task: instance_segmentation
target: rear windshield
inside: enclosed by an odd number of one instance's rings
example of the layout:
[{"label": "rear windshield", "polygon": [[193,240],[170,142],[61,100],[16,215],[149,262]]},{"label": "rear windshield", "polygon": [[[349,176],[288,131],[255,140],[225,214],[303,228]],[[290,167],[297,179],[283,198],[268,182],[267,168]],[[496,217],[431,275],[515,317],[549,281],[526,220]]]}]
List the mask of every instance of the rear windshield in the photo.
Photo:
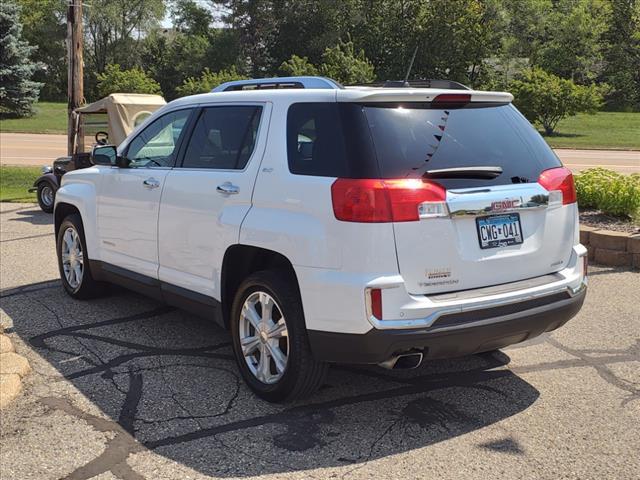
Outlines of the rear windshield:
[{"label": "rear windshield", "polygon": [[430,104],[369,104],[335,103],[313,104],[292,104],[288,117],[288,151],[290,172],[299,174],[353,178],[420,178],[429,170],[478,166],[501,167],[503,173],[492,179],[437,179],[448,188],[457,188],[535,182],[542,171],[560,165],[559,160],[541,137],[518,111],[510,104],[501,105],[471,104],[462,108],[432,108]]}]

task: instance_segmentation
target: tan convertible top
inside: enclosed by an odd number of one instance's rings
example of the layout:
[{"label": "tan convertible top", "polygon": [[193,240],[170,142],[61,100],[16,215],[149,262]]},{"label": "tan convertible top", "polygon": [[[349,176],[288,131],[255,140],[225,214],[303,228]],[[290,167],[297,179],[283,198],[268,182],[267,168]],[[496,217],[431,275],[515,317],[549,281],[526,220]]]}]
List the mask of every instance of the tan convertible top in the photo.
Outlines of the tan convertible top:
[{"label": "tan convertible top", "polygon": [[102,99],[85,106],[76,109],[75,113],[107,113],[110,135],[110,143],[117,145],[123,142],[127,135],[150,114],[167,103],[160,95],[120,93],[114,93]]}]

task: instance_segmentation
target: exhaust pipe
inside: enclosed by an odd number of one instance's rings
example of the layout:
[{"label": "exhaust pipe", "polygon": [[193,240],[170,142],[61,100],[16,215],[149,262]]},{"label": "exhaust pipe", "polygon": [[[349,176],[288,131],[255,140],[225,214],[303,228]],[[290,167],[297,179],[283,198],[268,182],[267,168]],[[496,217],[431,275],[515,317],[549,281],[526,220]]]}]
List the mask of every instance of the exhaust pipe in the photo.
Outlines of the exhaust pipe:
[{"label": "exhaust pipe", "polygon": [[409,353],[397,355],[390,358],[389,359],[379,363],[378,365],[386,369],[413,369],[418,367],[422,363],[423,357],[423,353],[419,352],[413,352]]}]

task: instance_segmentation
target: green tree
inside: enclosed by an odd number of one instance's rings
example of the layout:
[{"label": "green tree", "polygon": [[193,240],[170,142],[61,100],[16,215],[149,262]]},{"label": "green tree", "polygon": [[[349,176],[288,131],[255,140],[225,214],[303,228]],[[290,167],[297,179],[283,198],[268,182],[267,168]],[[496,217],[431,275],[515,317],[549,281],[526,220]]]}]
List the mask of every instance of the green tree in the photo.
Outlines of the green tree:
[{"label": "green tree", "polygon": [[138,64],[139,56],[138,42],[145,34],[155,28],[163,18],[165,13],[165,0],[92,0],[90,7],[83,10],[84,15],[85,43],[85,60],[88,64],[88,70],[98,73],[104,72],[108,64],[117,63],[129,68]]},{"label": "green tree", "polygon": [[613,0],[611,19],[608,30],[605,35],[606,42],[605,49],[605,65],[603,77],[614,89],[608,99],[611,108],[626,109],[640,111],[640,0]]},{"label": "green tree", "polygon": [[214,20],[211,10],[198,4],[195,0],[176,0],[171,9],[171,16],[174,28],[180,31],[195,35],[206,36]]},{"label": "green tree", "polygon": [[323,63],[320,67],[320,73],[325,76],[336,80],[344,84],[367,83],[371,82],[375,79],[374,68],[370,61],[366,58],[363,50],[356,51],[353,42],[350,40],[346,42],[340,41],[335,47],[326,49],[322,56]]},{"label": "green tree", "polygon": [[112,93],[129,93],[162,94],[160,86],[156,81],[148,76],[143,70],[138,67],[134,67],[128,70],[122,70],[119,64],[109,64],[106,68],[104,73],[96,75],[98,92],[101,97],[105,97]]},{"label": "green tree", "polygon": [[594,85],[586,86],[576,85],[572,80],[564,79],[538,68],[533,68],[523,73],[519,79],[513,81],[509,87],[514,96],[514,103],[527,118],[530,122],[541,125],[547,135],[552,134],[557,126],[558,122],[564,118],[574,115],[580,112],[595,113],[601,106],[603,102],[602,88]]},{"label": "green tree", "polygon": [[606,31],[610,8],[610,2],[606,0],[556,0],[546,18],[544,40],[539,45],[534,64],[549,72],[564,78],[569,78],[578,83],[585,84],[593,82],[599,74],[603,63],[604,42],[603,38]]},{"label": "green tree", "polygon": [[282,74],[288,76],[302,76],[309,75],[311,76],[318,75],[318,69],[313,64],[309,62],[308,57],[300,57],[294,54],[290,59],[282,63],[279,69]]},{"label": "green tree", "polygon": [[31,58],[43,66],[34,73],[33,80],[43,83],[40,95],[42,100],[66,100],[67,91],[66,28],[66,2],[58,0],[18,0],[18,4],[21,8],[20,20],[23,25],[23,36],[32,45],[37,46],[36,50],[32,53]]},{"label": "green tree", "polygon": [[22,37],[22,26],[19,19],[20,9],[13,1],[2,1],[0,5],[0,113],[8,113],[19,116],[27,116],[31,114],[33,103],[37,101],[41,84],[32,80],[33,75],[39,66],[29,58],[34,50]]},{"label": "green tree", "polygon": [[184,96],[210,92],[214,88],[223,83],[235,80],[246,79],[247,77],[237,72],[233,66],[232,68],[218,72],[212,72],[206,67],[199,77],[191,77],[185,80],[182,85],[176,88],[176,90],[179,96]]}]

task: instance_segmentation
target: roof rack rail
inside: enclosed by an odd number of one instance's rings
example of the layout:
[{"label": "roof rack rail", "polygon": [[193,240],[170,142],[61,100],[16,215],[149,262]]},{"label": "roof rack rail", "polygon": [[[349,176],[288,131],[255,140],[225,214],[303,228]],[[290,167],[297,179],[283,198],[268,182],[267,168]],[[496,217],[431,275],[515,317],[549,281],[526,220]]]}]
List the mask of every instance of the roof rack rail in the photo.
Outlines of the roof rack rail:
[{"label": "roof rack rail", "polygon": [[362,86],[388,88],[433,88],[442,89],[465,90],[470,90],[470,88],[463,84],[451,80],[439,79],[421,79],[406,81],[400,80],[394,81],[390,80],[383,82],[378,82],[363,84],[352,85],[354,86]]},{"label": "roof rack rail", "polygon": [[227,82],[220,85],[213,89],[212,92],[244,91],[249,90],[276,89],[340,89],[344,88],[341,84],[329,78],[324,77],[302,76],[294,76],[292,77],[281,77],[257,79],[240,80]]}]

